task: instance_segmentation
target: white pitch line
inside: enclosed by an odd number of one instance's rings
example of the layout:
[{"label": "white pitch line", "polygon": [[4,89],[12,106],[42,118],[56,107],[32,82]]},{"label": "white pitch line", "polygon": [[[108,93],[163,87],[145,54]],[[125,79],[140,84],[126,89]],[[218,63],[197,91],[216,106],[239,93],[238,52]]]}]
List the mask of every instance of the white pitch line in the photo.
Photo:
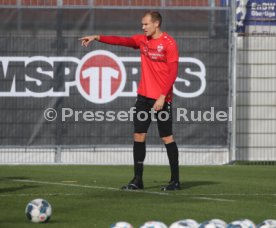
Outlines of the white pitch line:
[{"label": "white pitch line", "polygon": [[[32,183],[41,184],[56,185],[70,187],[77,187],[81,188],[98,189],[105,190],[118,191],[122,191],[121,189],[109,187],[95,186],[86,185],[74,184],[65,183],[53,182],[44,181],[28,180],[14,179],[13,181],[17,182]],[[202,197],[196,197],[195,195],[183,194],[173,194],[175,195],[171,195],[170,196],[179,195],[177,196],[182,195],[188,197],[190,197],[196,199],[214,201],[219,201],[232,202],[235,200],[220,199],[216,198]],[[133,191],[129,190],[124,192],[131,192],[149,194],[160,195],[164,195],[169,196],[169,195],[168,193],[162,192],[154,192],[141,190],[137,191],[138,190]],[[25,194],[20,194],[17,195],[24,196],[25,196]],[[48,194],[53,196],[58,194]],[[61,195],[67,195],[65,194],[59,194]],[[2,197],[5,195],[0,195]],[[26,194],[27,195],[29,195],[30,194]]]},{"label": "white pitch line", "polygon": [[184,194],[181,193],[176,195],[191,196],[276,196],[276,193],[270,193],[272,194],[266,193],[251,193],[253,194],[247,193],[216,193],[200,194],[190,194],[186,193]]},{"label": "white pitch line", "polygon": [[[13,179],[13,181],[18,182],[30,183],[43,184],[54,185],[76,187],[82,188],[97,189],[115,191],[122,191],[121,189],[117,188],[109,187],[95,186],[87,185],[73,184],[61,183],[57,182],[39,181],[33,180],[29,180]],[[148,194],[161,195],[169,195],[168,193],[158,192],[147,191],[141,190],[137,190],[133,191],[129,190],[123,191],[125,192],[131,192]]]},{"label": "white pitch line", "polygon": [[202,197],[190,197],[194,199],[206,200],[213,201],[228,202],[235,202],[235,200],[224,199],[216,198]]},{"label": "white pitch line", "polygon": [[[123,192],[140,193],[147,194],[171,196],[181,196],[190,197],[196,199],[208,200],[219,201],[224,202],[222,201],[228,202],[232,202],[236,200],[218,198],[214,198],[214,197],[225,196],[276,196],[276,193],[268,194],[256,193],[250,194],[242,193],[238,194],[224,193],[196,194],[182,193],[170,194],[166,192],[157,192],[141,190],[137,190],[133,191],[129,190],[127,190]],[[15,179],[11,181],[13,181],[17,182],[34,183],[41,184],[56,185],[70,187],[77,187],[82,188],[97,189],[113,191],[122,191],[121,189],[117,188],[110,187],[96,186],[86,185],[74,184],[55,182],[42,181],[30,180]]]},{"label": "white pitch line", "polygon": [[85,194],[78,194],[62,193],[43,193],[37,194],[39,193],[33,194],[27,194],[21,193],[23,194],[0,194],[0,197],[8,197],[13,196],[11,197],[17,196],[21,197],[30,196],[80,196]]}]

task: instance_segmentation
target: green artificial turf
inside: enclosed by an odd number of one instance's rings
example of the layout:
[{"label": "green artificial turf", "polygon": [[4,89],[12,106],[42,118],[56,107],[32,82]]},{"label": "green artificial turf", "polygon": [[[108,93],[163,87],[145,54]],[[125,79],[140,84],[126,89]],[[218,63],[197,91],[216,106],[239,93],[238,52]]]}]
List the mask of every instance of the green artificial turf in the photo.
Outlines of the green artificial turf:
[{"label": "green artificial turf", "polygon": [[[166,184],[169,179],[169,168],[165,166],[145,166],[144,181],[145,189],[141,191],[123,191],[119,189],[132,178],[133,168],[129,166],[90,166],[64,165],[10,166],[2,165],[0,169],[0,228],[46,227],[53,228],[87,228],[91,227],[108,228],[114,222],[124,220],[132,224],[135,228],[150,220],[157,220],[162,221],[169,226],[174,221],[190,218],[200,222],[216,218],[222,219],[228,223],[234,220],[245,218],[250,219],[257,224],[266,219],[276,219],[276,166],[243,166],[239,165],[227,166],[181,166],[181,176],[182,190],[173,192],[160,192],[160,187]],[[43,198],[50,202],[53,208],[53,216],[48,224],[34,224],[29,222],[26,217],[24,211],[28,202],[36,198]]]}]

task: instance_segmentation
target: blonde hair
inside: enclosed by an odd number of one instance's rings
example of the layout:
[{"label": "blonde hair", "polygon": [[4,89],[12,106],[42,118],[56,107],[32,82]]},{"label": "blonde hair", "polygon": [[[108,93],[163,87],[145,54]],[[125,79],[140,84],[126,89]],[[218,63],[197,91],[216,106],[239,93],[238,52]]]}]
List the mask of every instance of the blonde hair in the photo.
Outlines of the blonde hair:
[{"label": "blonde hair", "polygon": [[146,11],[143,17],[148,16],[146,15],[150,15],[153,22],[154,22],[158,21],[159,23],[159,27],[161,27],[162,22],[162,18],[161,14],[157,11]]}]

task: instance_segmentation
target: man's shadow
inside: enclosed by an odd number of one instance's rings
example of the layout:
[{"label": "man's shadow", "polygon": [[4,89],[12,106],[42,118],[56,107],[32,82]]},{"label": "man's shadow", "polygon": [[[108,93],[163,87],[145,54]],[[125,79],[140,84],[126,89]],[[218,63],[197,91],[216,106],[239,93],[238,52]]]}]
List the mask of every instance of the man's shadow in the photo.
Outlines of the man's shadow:
[{"label": "man's shadow", "polygon": [[[187,181],[179,183],[181,184],[181,190],[184,190],[199,186],[210,185],[220,184],[218,183],[220,182],[208,181]],[[169,184],[168,182],[159,182],[159,184],[157,185],[146,187],[143,189],[150,189],[159,188],[165,186]],[[157,183],[156,181],[155,183]]]}]

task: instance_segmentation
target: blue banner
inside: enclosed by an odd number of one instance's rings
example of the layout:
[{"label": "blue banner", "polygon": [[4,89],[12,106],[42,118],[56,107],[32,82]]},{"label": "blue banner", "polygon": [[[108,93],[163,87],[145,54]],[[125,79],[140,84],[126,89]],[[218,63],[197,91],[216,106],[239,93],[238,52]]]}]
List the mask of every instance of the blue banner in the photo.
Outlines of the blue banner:
[{"label": "blue banner", "polygon": [[258,26],[275,26],[276,24],[276,1],[274,0],[237,0],[236,19],[237,17],[237,32],[244,32],[245,30],[245,26],[251,25]]}]

